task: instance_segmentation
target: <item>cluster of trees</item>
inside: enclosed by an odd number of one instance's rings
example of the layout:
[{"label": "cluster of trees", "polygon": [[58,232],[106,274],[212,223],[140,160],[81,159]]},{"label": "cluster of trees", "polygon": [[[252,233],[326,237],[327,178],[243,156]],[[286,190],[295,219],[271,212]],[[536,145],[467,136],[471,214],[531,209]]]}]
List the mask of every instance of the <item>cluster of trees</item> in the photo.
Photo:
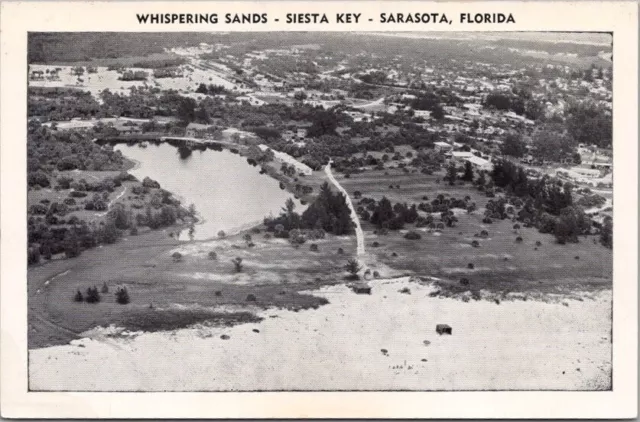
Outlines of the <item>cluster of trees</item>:
[{"label": "cluster of trees", "polygon": [[154,69],[153,74],[154,78],[158,79],[161,78],[175,78],[181,76],[179,69],[175,68],[156,68],[158,69]]},{"label": "cluster of trees", "polygon": [[227,91],[224,86],[220,85],[209,84],[208,87],[205,83],[201,83],[196,90],[197,93],[201,93],[207,95],[218,95],[225,94]]},{"label": "cluster of trees", "polygon": [[432,92],[428,92],[423,94],[418,95],[415,99],[412,99],[409,103],[413,109],[420,110],[424,110],[431,111],[431,117],[437,120],[443,119],[445,115],[443,109],[441,105],[441,100],[440,96]]},{"label": "cluster of trees", "polygon": [[147,72],[143,71],[133,71],[130,70],[123,72],[119,78],[119,80],[126,81],[146,81],[148,76]]},{"label": "cluster of trees", "polygon": [[570,104],[565,113],[567,131],[569,135],[575,142],[590,145],[594,144],[602,148],[610,148],[612,143],[612,115],[608,110],[592,101],[584,101]]},{"label": "cluster of trees", "polygon": [[78,169],[83,170],[120,170],[124,164],[124,158],[120,152],[114,150],[109,146],[101,146],[91,141],[90,134],[73,131],[54,131],[35,122],[30,122],[27,135],[27,179],[29,187],[50,187],[52,173],[56,170],[61,171]]},{"label": "cluster of trees", "polygon": [[[546,176],[534,181],[528,178],[523,168],[508,161],[504,160],[495,163],[491,176],[493,183],[507,192],[507,197],[518,198],[510,202],[520,209],[517,213],[517,219],[527,225],[536,226],[542,233],[553,233],[559,243],[577,242],[580,235],[591,234],[593,225],[581,206],[574,204],[572,185]],[[492,201],[492,207],[488,210],[493,218],[506,218],[511,214],[508,209],[508,200]]]},{"label": "cluster of trees", "polygon": [[337,235],[349,234],[353,232],[353,225],[350,212],[344,196],[340,193],[334,193],[326,182],[321,187],[317,197],[301,215],[295,212],[295,204],[292,199],[288,199],[280,215],[276,217],[265,217],[264,222],[268,232],[273,232],[276,237],[291,238],[292,234],[296,237],[303,235],[307,237],[312,236],[317,238],[319,233],[331,233]]},{"label": "cluster of trees", "polygon": [[415,203],[409,207],[406,203],[397,203],[393,206],[388,198],[384,197],[376,203],[375,202],[365,201],[369,203],[368,210],[361,210],[360,215],[363,219],[368,220],[379,228],[394,230],[399,230],[403,228],[405,224],[410,224],[415,222],[419,217]]},{"label": "cluster of trees", "polygon": [[90,92],[64,88],[29,87],[28,92],[27,112],[29,117],[38,117],[50,121],[58,121],[69,120],[73,118],[90,118],[99,116],[101,108],[101,106],[91,94]]},{"label": "cluster of trees", "polygon": [[524,116],[532,120],[536,120],[544,116],[544,111],[542,106],[539,102],[532,98],[532,95],[530,91],[526,89],[515,89],[514,92],[507,93],[501,92],[495,92],[488,94],[484,101],[484,106],[488,108],[503,111],[512,111],[517,114]]}]

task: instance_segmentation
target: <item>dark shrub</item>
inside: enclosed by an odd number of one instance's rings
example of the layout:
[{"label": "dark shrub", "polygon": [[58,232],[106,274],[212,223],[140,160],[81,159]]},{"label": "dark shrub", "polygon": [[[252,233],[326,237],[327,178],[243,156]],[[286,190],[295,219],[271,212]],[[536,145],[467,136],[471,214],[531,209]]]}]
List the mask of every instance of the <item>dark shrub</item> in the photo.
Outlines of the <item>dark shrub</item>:
[{"label": "dark shrub", "polygon": [[314,243],[310,245],[310,251],[317,252],[318,250],[318,245]]},{"label": "dark shrub", "polygon": [[483,217],[482,223],[487,224],[492,224],[492,222],[493,222],[491,218],[487,217],[485,217],[484,219]]},{"label": "dark shrub", "polygon": [[578,260],[581,258],[579,256],[575,256],[574,259]]},{"label": "dark shrub", "polygon": [[250,301],[255,302],[257,300],[255,295],[253,294],[248,294],[246,298],[246,301]]},{"label": "dark shrub", "polygon": [[475,247],[479,247],[480,245],[480,244],[477,240],[473,240],[471,243],[472,246]]},{"label": "dark shrub", "polygon": [[470,269],[474,269],[474,264],[472,263],[468,263],[467,268]]},{"label": "dark shrub", "polygon": [[379,278],[380,277],[380,273],[378,271],[374,271],[373,273],[373,277],[375,278]]},{"label": "dark shrub", "polygon": [[126,288],[127,287],[122,287],[118,288],[115,294],[117,303],[124,305],[128,304],[130,301],[130,297]]},{"label": "dark shrub", "polygon": [[517,236],[515,241],[518,243],[522,243],[523,242],[523,238],[521,236]]},{"label": "dark shrub", "polygon": [[487,237],[489,236],[489,232],[487,230],[483,230],[480,232],[480,236],[483,237]]},{"label": "dark shrub", "polygon": [[372,247],[378,247],[380,246],[379,242],[375,241],[372,243]]},{"label": "dark shrub", "polygon": [[421,235],[419,233],[412,231],[410,231],[404,235],[405,240],[406,239],[413,240],[417,240],[421,239]]},{"label": "dark shrub", "polygon": [[215,296],[222,296],[222,292],[218,290],[219,291],[215,291]]},{"label": "dark shrub", "polygon": [[344,254],[344,252],[343,248],[339,247],[341,248],[338,248],[337,253],[340,255]]},{"label": "dark shrub", "polygon": [[85,300],[88,303],[96,303],[100,302],[101,299],[97,287],[94,286],[87,289]]},{"label": "dark shrub", "polygon": [[108,293],[109,291],[109,289],[106,283],[107,282],[104,282],[102,287],[101,289],[101,293]]},{"label": "dark shrub", "polygon": [[208,258],[211,260],[216,260],[217,258],[217,253],[214,251],[210,251],[208,254]]},{"label": "dark shrub", "polygon": [[465,286],[469,285],[470,282],[469,281],[467,278],[461,278],[460,280],[460,284]]},{"label": "dark shrub", "polygon": [[536,241],[536,245],[537,247],[541,246],[542,243],[540,241]]},{"label": "dark shrub", "polygon": [[79,302],[83,302],[84,298],[80,290],[77,290],[76,294],[74,296],[74,301]]}]

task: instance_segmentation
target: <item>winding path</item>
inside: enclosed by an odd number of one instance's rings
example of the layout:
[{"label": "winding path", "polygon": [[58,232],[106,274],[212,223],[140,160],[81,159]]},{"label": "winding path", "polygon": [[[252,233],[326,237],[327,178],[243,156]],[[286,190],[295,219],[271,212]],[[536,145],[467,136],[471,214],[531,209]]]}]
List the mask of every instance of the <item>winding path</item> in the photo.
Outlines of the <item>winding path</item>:
[{"label": "winding path", "polygon": [[362,257],[365,253],[364,238],[364,234],[360,224],[359,218],[351,201],[350,197],[347,192],[338,182],[334,177],[331,170],[331,165],[332,161],[331,159],[325,167],[325,172],[327,176],[334,185],[340,192],[344,194],[347,204],[351,212],[351,218],[354,223],[356,227],[355,231],[357,240],[357,255]]},{"label": "winding path", "polygon": [[96,214],[99,217],[106,215],[111,208],[114,203],[119,199],[126,193],[127,189],[128,188],[124,187],[123,191],[115,198],[109,202],[109,203],[107,206],[107,211],[106,211],[102,213]]}]

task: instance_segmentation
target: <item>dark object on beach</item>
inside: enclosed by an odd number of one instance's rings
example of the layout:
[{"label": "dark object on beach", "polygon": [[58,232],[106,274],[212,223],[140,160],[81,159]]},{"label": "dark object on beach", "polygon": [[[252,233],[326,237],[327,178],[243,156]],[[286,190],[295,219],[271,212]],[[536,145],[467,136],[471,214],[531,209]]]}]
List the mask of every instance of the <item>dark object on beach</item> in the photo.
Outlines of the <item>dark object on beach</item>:
[{"label": "dark object on beach", "polygon": [[253,329],[252,331],[256,333],[257,333],[261,332],[257,329]]},{"label": "dark object on beach", "polygon": [[353,286],[353,291],[357,294],[371,294],[371,287],[367,285],[361,284]]},{"label": "dark object on beach", "polygon": [[441,335],[445,334],[452,335],[452,327],[446,324],[437,324],[436,328],[436,332]]},{"label": "dark object on beach", "polygon": [[220,336],[221,339],[226,340],[230,339],[230,336],[225,334],[224,334]]}]

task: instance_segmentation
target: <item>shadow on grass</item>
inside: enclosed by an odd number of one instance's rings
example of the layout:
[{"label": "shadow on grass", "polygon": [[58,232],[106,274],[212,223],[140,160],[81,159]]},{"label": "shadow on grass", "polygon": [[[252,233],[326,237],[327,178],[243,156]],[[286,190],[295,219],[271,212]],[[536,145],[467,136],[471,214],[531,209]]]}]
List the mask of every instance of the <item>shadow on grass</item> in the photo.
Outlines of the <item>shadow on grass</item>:
[{"label": "shadow on grass", "polygon": [[220,326],[231,326],[244,323],[256,323],[264,319],[250,312],[219,312],[203,309],[147,309],[133,311],[128,313],[121,323],[127,330],[153,332],[174,330],[188,327],[198,323],[207,323]]}]

